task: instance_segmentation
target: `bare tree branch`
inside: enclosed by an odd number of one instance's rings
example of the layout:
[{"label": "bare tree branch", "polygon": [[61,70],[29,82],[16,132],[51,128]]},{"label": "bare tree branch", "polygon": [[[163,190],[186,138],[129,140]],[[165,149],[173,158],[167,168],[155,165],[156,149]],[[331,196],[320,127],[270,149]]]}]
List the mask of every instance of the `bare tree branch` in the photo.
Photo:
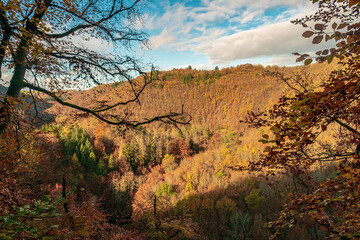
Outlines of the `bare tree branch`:
[{"label": "bare tree branch", "polygon": [[[70,107],[81,111],[88,114],[92,115],[100,120],[112,125],[123,125],[134,128],[143,125],[158,121],[165,123],[174,124],[189,124],[191,120],[191,116],[183,111],[183,110],[179,113],[171,113],[150,118],[143,121],[129,121],[125,119],[110,120],[101,115],[97,112],[93,110],[83,107],[64,101],[53,92],[37,86],[35,86],[29,83],[25,83],[25,87],[34,90],[47,94],[55,100],[62,105]],[[175,119],[178,117],[183,117],[185,120],[179,119],[181,120]]]}]

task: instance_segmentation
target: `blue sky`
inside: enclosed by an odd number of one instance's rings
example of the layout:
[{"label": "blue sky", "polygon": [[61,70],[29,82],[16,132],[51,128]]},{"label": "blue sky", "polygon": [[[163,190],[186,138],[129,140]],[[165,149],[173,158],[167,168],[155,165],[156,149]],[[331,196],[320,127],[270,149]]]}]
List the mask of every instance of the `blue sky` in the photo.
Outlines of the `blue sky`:
[{"label": "blue sky", "polygon": [[268,65],[295,65],[295,57],[290,53],[297,52],[312,52],[320,46],[312,46],[311,40],[302,38],[301,34],[305,29],[300,26],[296,26],[290,23],[290,20],[310,14],[316,10],[316,5],[312,5],[310,0],[203,0],[199,1],[187,0],[183,1],[165,0],[163,1],[152,1],[144,18],[142,29],[150,35],[151,49],[142,53],[146,59],[151,61],[162,70],[186,67],[190,65],[194,68],[205,69],[211,69],[217,66],[221,67],[234,66],[245,63],[250,63]]},{"label": "blue sky", "polygon": [[[311,44],[311,39],[304,39],[301,34],[305,31],[303,27],[291,24],[291,20],[311,14],[317,10],[317,5],[313,5],[311,0],[186,0],[182,1],[176,0],[150,0],[145,10],[142,24],[137,24],[138,29],[148,33],[150,37],[150,49],[140,48],[135,52],[143,57],[145,62],[150,62],[160,70],[169,70],[175,68],[187,68],[190,64],[193,68],[202,69],[214,69],[216,65],[221,68],[248,63],[256,64],[288,66],[296,64],[293,52],[312,53],[324,47]],[[72,40],[90,49],[105,54],[107,54],[114,50],[109,44],[100,39],[93,38],[89,41],[85,40],[80,36],[75,36]],[[8,80],[11,75],[4,69],[3,79]]]}]

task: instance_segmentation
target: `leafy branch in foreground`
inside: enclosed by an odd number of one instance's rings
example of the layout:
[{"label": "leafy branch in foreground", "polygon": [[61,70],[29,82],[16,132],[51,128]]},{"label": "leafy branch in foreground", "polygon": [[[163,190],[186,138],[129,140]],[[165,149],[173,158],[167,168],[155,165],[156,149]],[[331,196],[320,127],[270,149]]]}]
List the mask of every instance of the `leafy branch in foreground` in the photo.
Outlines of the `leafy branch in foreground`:
[{"label": "leafy branch in foreground", "polygon": [[[1,239],[17,239],[21,238],[32,239],[58,239],[63,238],[58,230],[58,225],[51,223],[50,219],[56,218],[61,215],[57,212],[57,207],[58,205],[66,202],[66,199],[62,196],[55,200],[56,201],[51,202],[49,197],[45,196],[43,200],[35,201],[32,206],[28,205],[21,207],[14,207],[11,213],[5,214],[7,215],[0,216],[0,235]],[[68,195],[74,193],[72,191],[67,194]]]},{"label": "leafy branch in foreground", "polygon": [[330,63],[335,58],[343,59],[359,52],[360,50],[359,44],[360,38],[360,34],[359,30],[360,26],[359,20],[359,1],[357,0],[336,1],[322,0],[315,0],[314,3],[319,1],[319,7],[321,10],[312,15],[292,21],[295,25],[301,25],[308,29],[301,35],[305,38],[312,38],[312,44],[319,44],[323,42],[335,41],[336,45],[329,49],[320,50],[316,52],[316,56],[312,57],[308,54],[293,53],[298,56],[297,61],[300,62],[304,61],[306,65],[311,64],[314,59],[319,62],[327,61]]},{"label": "leafy branch in foreground", "polygon": [[[245,122],[254,127],[268,127],[271,133],[263,135],[259,141],[267,145],[259,161],[250,163],[249,170],[265,170],[269,176],[280,172],[292,174],[298,182],[306,188],[306,192],[292,195],[292,200],[285,205],[279,218],[269,224],[276,229],[274,237],[279,236],[284,229],[290,229],[296,224],[313,223],[320,228],[324,237],[331,239],[357,239],[360,235],[360,219],[359,215],[360,197],[360,131],[360,89],[359,78],[360,74],[359,35],[360,24],[356,22],[359,18],[359,1],[342,1],[319,1],[319,12],[294,22],[308,28],[308,22],[315,22],[315,28],[312,34],[308,31],[304,33],[303,37],[310,37],[316,33],[313,43],[318,44],[325,36],[325,40],[333,39],[339,43],[337,49],[321,51],[315,59],[320,62],[326,59],[330,62],[334,56],[342,60],[338,70],[334,70],[330,75],[319,87],[311,89],[301,86],[301,82],[287,78],[281,74],[277,76],[282,80],[294,91],[292,95],[283,96],[268,113],[260,113],[250,112]],[[310,174],[313,168],[320,167],[335,167],[335,176],[320,183],[311,180]],[[334,30],[347,29],[345,33],[335,32],[333,36],[328,36],[324,29],[333,21],[332,26]],[[310,64],[309,55],[300,55],[298,61],[305,61],[305,65]],[[339,26],[336,22],[339,18],[342,22]],[[325,139],[328,143],[324,142],[321,138]]]}]

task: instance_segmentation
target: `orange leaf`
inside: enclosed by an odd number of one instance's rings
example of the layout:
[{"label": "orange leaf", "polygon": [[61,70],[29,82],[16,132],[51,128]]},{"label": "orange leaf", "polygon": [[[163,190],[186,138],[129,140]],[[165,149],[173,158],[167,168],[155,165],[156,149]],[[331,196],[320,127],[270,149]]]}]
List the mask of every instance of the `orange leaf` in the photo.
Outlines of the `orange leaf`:
[{"label": "orange leaf", "polygon": [[351,6],[355,5],[359,3],[359,0],[350,0],[349,3],[349,7],[353,7]]}]

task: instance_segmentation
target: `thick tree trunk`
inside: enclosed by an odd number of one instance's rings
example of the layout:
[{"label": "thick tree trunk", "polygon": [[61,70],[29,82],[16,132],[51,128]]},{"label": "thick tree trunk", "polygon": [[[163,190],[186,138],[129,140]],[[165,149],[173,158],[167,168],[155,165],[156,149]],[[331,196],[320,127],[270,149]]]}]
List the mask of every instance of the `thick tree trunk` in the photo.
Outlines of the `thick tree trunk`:
[{"label": "thick tree trunk", "polygon": [[[31,20],[27,20],[25,30],[22,35],[21,40],[17,48],[14,58],[15,64],[15,68],[12,77],[10,81],[10,85],[5,96],[4,102],[0,105],[0,135],[5,131],[11,120],[11,111],[14,107],[10,100],[19,97],[21,89],[25,86],[24,78],[27,67],[26,62],[26,57],[28,53],[28,49],[31,43],[33,33],[36,32],[38,23],[42,20],[46,12],[48,7],[53,0],[45,0],[43,6],[40,1]],[[6,16],[2,13],[2,17],[6,20]]]},{"label": "thick tree trunk", "polygon": [[14,72],[12,78],[11,78],[9,87],[6,93],[4,101],[0,109],[0,135],[2,134],[9,124],[11,120],[11,111],[13,107],[12,99],[19,97],[21,89],[24,87],[24,79],[27,66],[25,62],[27,53],[26,49],[27,45],[27,40],[21,40],[18,49],[16,53],[16,64]]},{"label": "thick tree trunk", "polygon": [[5,11],[2,9],[0,9],[0,24],[2,31],[2,38],[0,46],[0,78],[1,76],[1,70],[3,62],[5,57],[6,49],[9,45],[10,43],[10,39],[13,33],[12,34],[12,30],[6,17]]}]

